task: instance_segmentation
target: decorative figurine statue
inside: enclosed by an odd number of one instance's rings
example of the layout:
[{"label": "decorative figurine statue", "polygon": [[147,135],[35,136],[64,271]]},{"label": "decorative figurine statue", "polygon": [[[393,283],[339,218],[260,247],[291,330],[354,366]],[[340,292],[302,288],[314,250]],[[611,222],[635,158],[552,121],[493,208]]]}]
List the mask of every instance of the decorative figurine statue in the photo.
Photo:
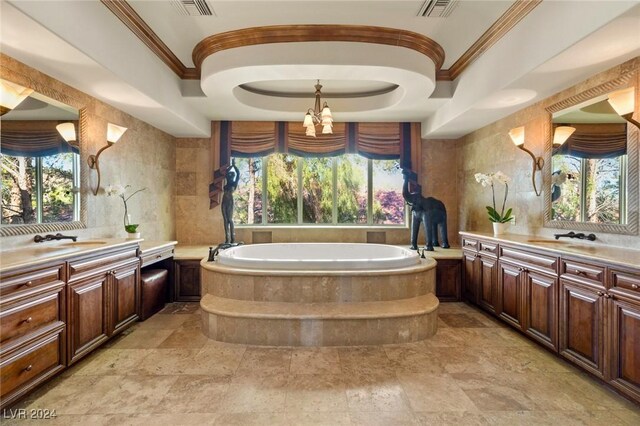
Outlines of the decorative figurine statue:
[{"label": "decorative figurine statue", "polygon": [[225,244],[235,244],[235,235],[233,219],[234,203],[233,193],[237,188],[239,180],[239,171],[235,164],[235,159],[232,159],[231,166],[227,168],[226,174],[225,176],[226,182],[223,188],[224,191],[221,205],[225,232]]},{"label": "decorative figurine statue", "polygon": [[438,237],[438,231],[440,231],[442,242],[442,248],[449,248],[447,229],[447,215],[445,206],[442,202],[432,197],[423,197],[420,191],[411,193],[409,190],[409,172],[403,171],[404,180],[403,189],[403,197],[407,204],[411,206],[412,215],[411,230],[411,249],[417,250],[417,240],[419,232],[420,224],[423,223],[425,229],[426,251],[434,251],[434,246],[439,246]]}]

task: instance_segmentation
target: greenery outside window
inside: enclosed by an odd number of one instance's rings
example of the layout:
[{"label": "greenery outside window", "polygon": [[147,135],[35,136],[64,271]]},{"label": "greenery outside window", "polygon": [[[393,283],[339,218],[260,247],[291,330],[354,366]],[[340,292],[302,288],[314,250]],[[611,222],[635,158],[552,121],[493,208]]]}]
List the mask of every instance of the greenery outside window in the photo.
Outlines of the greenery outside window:
[{"label": "greenery outside window", "polygon": [[319,225],[406,226],[406,211],[402,194],[402,171],[398,160],[372,160],[353,153],[336,157],[298,157],[287,154],[272,154],[266,157],[236,158],[236,164],[240,171],[240,181],[235,196],[234,219],[238,225]]},{"label": "greenery outside window", "polygon": [[553,200],[552,209],[552,220],[612,224],[626,224],[626,199],[627,155],[623,155],[612,158],[580,158],[569,155],[555,155],[552,157],[553,163],[553,170],[560,173],[566,177],[558,186],[557,199]]},{"label": "greenery outside window", "polygon": [[1,155],[2,197],[2,224],[14,225],[19,224],[31,224],[78,221],[80,209],[79,193],[76,189],[80,187],[79,176],[79,155],[72,152],[67,152],[48,156],[36,157]]}]

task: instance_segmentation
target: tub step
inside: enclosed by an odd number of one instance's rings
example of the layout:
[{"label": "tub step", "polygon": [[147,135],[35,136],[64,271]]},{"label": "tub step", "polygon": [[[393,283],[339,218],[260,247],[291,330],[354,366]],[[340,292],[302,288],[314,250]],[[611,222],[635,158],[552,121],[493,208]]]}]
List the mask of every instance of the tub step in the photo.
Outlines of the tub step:
[{"label": "tub step", "polygon": [[422,340],[436,333],[437,326],[437,310],[439,301],[432,293],[408,299],[388,301],[341,303],[309,303],[261,302],[222,298],[207,294],[201,300],[203,332],[213,339],[224,342],[263,345],[312,346],[366,345],[386,343],[401,343]]}]

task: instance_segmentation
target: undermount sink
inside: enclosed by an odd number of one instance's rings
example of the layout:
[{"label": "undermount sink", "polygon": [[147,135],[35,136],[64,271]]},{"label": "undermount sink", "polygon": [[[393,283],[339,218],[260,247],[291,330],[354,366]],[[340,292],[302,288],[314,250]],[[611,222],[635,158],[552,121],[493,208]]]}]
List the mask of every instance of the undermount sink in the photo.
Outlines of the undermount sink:
[{"label": "undermount sink", "polygon": [[71,247],[79,247],[95,245],[102,245],[108,243],[105,241],[99,241],[95,240],[97,241],[87,241],[71,242],[63,244],[60,246]]}]

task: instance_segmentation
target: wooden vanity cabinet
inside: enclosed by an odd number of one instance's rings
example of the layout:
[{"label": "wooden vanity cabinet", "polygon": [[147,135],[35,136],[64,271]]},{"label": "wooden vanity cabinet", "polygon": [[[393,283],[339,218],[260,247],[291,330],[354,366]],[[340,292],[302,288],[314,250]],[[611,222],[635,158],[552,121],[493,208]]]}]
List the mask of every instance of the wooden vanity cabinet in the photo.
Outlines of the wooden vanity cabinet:
[{"label": "wooden vanity cabinet", "polygon": [[442,302],[455,302],[461,300],[462,264],[460,259],[437,259],[436,274],[436,297]]},{"label": "wooden vanity cabinet", "polygon": [[127,248],[89,257],[74,259],[69,262],[69,280],[67,288],[69,301],[68,308],[69,347],[68,354],[68,364],[71,365],[138,319],[140,302],[139,261],[136,247]]},{"label": "wooden vanity cabinet", "polygon": [[495,313],[495,305],[497,297],[497,255],[498,245],[465,239],[463,243],[464,290],[466,300],[479,305],[489,312]]},{"label": "wooden vanity cabinet", "polygon": [[65,368],[66,362],[66,337],[65,284],[64,263],[59,262],[32,268],[27,268],[0,275],[0,339],[0,406],[5,407],[30,391],[38,385]]},{"label": "wooden vanity cabinet", "polygon": [[181,302],[190,301],[200,301],[201,297],[200,266],[200,260],[176,260],[174,263],[174,291],[175,301]]}]

